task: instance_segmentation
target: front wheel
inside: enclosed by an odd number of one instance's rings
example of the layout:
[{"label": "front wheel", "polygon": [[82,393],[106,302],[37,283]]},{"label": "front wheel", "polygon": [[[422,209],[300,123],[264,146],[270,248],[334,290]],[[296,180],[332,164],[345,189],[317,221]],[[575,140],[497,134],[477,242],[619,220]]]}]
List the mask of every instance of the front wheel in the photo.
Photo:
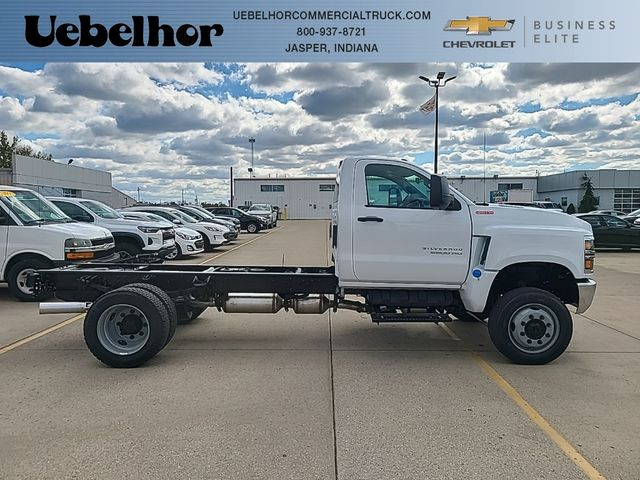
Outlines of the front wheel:
[{"label": "front wheel", "polygon": [[7,275],[7,281],[10,292],[15,298],[21,301],[38,301],[43,300],[51,296],[51,292],[43,291],[38,295],[34,295],[33,288],[27,285],[27,279],[30,274],[42,269],[46,269],[52,266],[44,260],[37,258],[27,258],[17,262],[9,271]]},{"label": "front wheel", "polygon": [[247,232],[250,233],[257,233],[259,229],[259,225],[254,222],[251,222],[247,224]]},{"label": "front wheel", "polygon": [[142,249],[137,245],[130,242],[117,242],[115,248],[115,253],[122,253],[126,257],[134,257],[142,253]]},{"label": "front wheel", "polygon": [[545,364],[558,358],[565,350],[569,344],[572,337],[573,325],[570,313],[563,302],[556,296],[544,290],[531,287],[523,287],[509,291],[496,302],[489,317],[488,327],[490,336],[496,348],[504,355],[515,363],[534,365]]}]

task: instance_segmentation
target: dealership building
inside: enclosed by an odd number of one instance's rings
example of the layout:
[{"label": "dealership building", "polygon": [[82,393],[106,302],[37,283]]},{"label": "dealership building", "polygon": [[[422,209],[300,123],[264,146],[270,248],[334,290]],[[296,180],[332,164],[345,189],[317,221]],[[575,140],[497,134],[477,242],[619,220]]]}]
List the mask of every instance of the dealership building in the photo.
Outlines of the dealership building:
[{"label": "dealership building", "polygon": [[28,188],[38,192],[45,196],[76,197],[97,200],[115,208],[136,204],[135,199],[116,189],[112,185],[112,178],[111,173],[89,168],[36,158],[17,155],[13,155],[11,169],[0,169],[0,185],[12,185]]},{"label": "dealership building", "polygon": [[[560,204],[566,210],[571,203],[577,209],[585,191],[582,185],[585,175],[591,179],[595,195],[599,202],[599,208],[620,210],[627,213],[640,208],[640,170],[626,170],[604,169],[602,170],[579,170],[544,176],[508,176],[492,175],[485,178],[461,176],[449,177],[450,184],[476,203],[508,199],[508,195],[519,199],[527,197],[533,200],[545,200]],[[234,183],[234,206],[248,206],[255,203],[269,203],[281,209],[283,218],[294,219],[330,219],[336,182],[335,177],[326,177],[299,177],[235,178]]]}]

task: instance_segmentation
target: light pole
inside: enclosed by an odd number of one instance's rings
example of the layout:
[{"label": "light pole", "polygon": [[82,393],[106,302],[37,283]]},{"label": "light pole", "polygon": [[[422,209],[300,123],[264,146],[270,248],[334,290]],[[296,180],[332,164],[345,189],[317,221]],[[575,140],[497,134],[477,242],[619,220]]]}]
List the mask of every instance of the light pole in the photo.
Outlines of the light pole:
[{"label": "light pole", "polygon": [[251,166],[249,170],[250,174],[250,178],[255,176],[254,169],[254,146],[256,139],[253,137],[249,137],[248,141],[249,141],[251,148]]},{"label": "light pole", "polygon": [[435,80],[431,80],[424,76],[419,76],[420,79],[428,83],[432,87],[436,89],[435,96],[435,135],[434,162],[434,173],[438,173],[438,138],[439,116],[438,112],[439,102],[439,88],[444,87],[450,81],[456,78],[456,76],[451,77],[443,81],[446,72],[442,71],[440,73],[439,71]]}]

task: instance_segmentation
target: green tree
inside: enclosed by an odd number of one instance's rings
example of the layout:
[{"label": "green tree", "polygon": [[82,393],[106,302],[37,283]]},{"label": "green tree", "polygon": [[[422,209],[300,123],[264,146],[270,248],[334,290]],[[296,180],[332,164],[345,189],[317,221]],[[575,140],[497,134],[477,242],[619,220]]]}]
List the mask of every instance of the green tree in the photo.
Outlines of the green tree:
[{"label": "green tree", "polygon": [[576,211],[575,207],[572,202],[568,207],[566,211],[567,214],[572,214],[576,213]]},{"label": "green tree", "polygon": [[52,155],[41,151],[37,151],[28,145],[24,145],[17,136],[13,136],[10,140],[4,129],[0,133],[0,168],[12,168],[12,154],[20,155],[44,159],[47,160],[53,160]]},{"label": "green tree", "polygon": [[587,213],[596,209],[598,205],[598,201],[594,194],[593,189],[591,178],[586,175],[586,172],[582,178],[582,186],[585,190],[584,195],[578,207],[578,212],[583,213]]}]

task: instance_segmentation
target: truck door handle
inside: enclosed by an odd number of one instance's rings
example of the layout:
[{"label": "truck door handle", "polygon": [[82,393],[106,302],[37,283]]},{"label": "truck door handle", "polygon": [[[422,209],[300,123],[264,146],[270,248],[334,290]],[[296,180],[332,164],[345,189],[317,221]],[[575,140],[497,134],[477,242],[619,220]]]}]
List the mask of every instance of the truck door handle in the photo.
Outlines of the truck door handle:
[{"label": "truck door handle", "polygon": [[367,216],[363,217],[359,217],[356,219],[360,222],[376,222],[378,223],[383,222],[383,218],[382,218],[375,216]]}]

